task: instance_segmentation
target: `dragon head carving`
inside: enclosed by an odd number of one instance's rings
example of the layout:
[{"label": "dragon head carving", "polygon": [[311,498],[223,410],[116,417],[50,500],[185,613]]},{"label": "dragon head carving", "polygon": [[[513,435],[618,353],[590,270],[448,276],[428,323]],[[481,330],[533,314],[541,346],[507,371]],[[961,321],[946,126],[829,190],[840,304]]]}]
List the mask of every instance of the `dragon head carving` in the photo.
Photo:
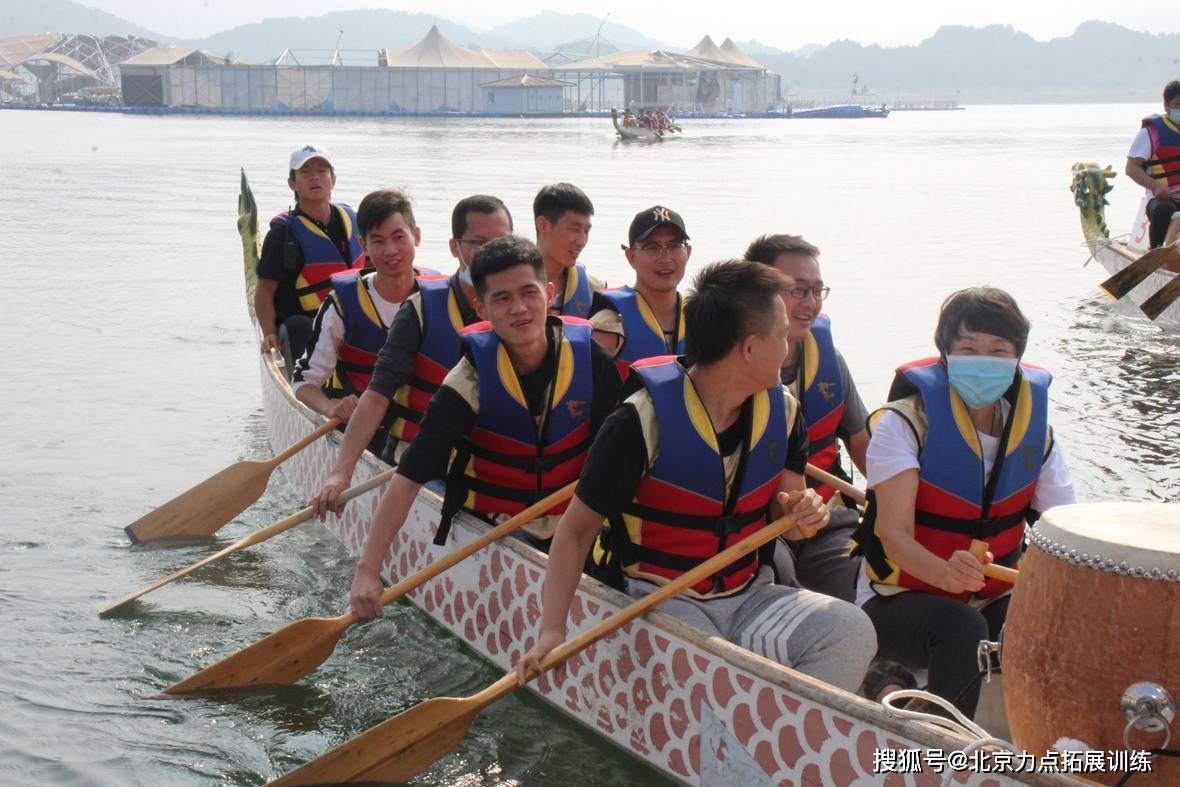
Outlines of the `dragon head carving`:
[{"label": "dragon head carving", "polygon": [[1105,220],[1105,207],[1108,203],[1105,195],[1114,188],[1110,180],[1117,176],[1110,165],[1104,167],[1093,161],[1075,163],[1071,168],[1072,176],[1071,186],[1080,214],[1084,234],[1089,239],[1098,237],[1109,238],[1109,232]]}]

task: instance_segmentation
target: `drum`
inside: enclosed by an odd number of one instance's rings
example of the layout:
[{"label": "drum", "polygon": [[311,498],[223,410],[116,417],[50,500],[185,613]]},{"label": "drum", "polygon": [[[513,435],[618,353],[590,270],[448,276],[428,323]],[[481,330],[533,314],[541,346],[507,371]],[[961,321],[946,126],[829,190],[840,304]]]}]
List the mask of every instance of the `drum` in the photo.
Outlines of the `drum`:
[{"label": "drum", "polygon": [[[1063,736],[1083,742],[1088,749],[1119,752],[1163,747],[1170,736],[1172,749],[1180,746],[1180,722],[1172,723],[1168,694],[1180,697],[1180,506],[1132,503],[1104,503],[1058,507],[1047,511],[1030,532],[1031,545],[1023,559],[1003,633],[1004,699],[1015,744],[1040,757]],[[1154,757],[1151,772],[1134,775],[1132,784],[1180,785],[1180,758]],[[1113,784],[1121,774],[1085,773],[1084,777]]]}]

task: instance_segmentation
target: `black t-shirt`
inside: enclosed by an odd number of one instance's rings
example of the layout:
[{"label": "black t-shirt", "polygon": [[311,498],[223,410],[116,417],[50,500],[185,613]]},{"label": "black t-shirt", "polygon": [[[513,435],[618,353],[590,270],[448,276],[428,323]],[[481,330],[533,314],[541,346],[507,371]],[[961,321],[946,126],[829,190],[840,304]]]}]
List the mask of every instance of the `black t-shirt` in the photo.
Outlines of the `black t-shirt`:
[{"label": "black t-shirt", "polygon": [[[278,281],[278,286],[275,295],[276,327],[288,317],[306,313],[295,294],[296,281],[304,262],[303,251],[285,224],[270,227],[264,240],[257,268],[258,278]],[[349,238],[340,209],[333,204],[329,221],[326,226],[295,207],[292,214],[302,215],[324,232],[339,251],[341,260],[350,263]]]},{"label": "black t-shirt", "polygon": [[[414,361],[423,341],[423,335],[415,299],[406,301],[396,314],[387,336],[386,341],[379,354],[368,389],[389,399],[393,398],[398,389],[412,379]],[[469,325],[477,321],[478,317],[459,287],[456,276],[452,275],[447,283],[457,294],[457,302],[464,325]]]},{"label": "black t-shirt", "polygon": [[[432,398],[421,421],[419,434],[406,450],[397,469],[397,473],[419,484],[446,477],[452,449],[458,445],[475,421],[475,414],[466,400],[454,390],[443,384]],[[621,381],[613,358],[595,342],[590,341],[593,388],[590,416],[590,439],[595,436],[618,400]],[[550,330],[548,352],[543,363],[534,371],[520,376],[520,384],[531,413],[535,416],[543,412],[548,388],[556,372],[556,354],[553,334]]]},{"label": "black t-shirt", "polygon": [[[638,413],[632,405],[624,402],[603,423],[580,475],[576,494],[588,507],[607,518],[620,513],[634,498],[639,485],[647,471],[647,450]],[[797,409],[794,423],[790,425],[785,469],[800,474],[804,472],[809,454],[806,425]],[[720,454],[727,457],[740,449],[745,429],[744,421],[740,417],[733,425],[717,435]],[[630,377],[627,386],[631,387]]]}]

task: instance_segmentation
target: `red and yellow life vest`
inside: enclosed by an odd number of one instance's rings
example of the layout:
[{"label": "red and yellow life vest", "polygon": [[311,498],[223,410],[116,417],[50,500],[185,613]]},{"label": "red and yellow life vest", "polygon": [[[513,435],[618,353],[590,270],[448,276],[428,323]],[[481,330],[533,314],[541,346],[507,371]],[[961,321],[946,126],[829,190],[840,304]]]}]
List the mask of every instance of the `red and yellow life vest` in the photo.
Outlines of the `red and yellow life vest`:
[{"label": "red and yellow life vest", "polygon": [[[836,435],[844,412],[845,391],[830,326],[830,318],[822,314],[817,316],[809,333],[804,340],[802,356],[798,365],[798,374],[801,408],[807,425],[810,449],[809,463],[822,470],[839,473],[839,443]],[[837,490],[808,477],[807,482],[826,501],[830,500]]]},{"label": "red and yellow life vest", "polygon": [[[1051,447],[1051,432],[1047,420],[1047,391],[1052,377],[1045,369],[1022,363],[1013,386],[1005,396],[1011,406],[990,477],[985,479],[981,444],[966,405],[950,384],[945,369],[939,358],[928,358],[899,367],[891,393],[891,403],[876,414],[892,409],[904,418],[919,437],[919,485],[915,502],[914,538],[937,557],[947,560],[955,551],[968,550],[972,539],[985,540],[998,565],[1015,566],[1022,551],[1025,521],[1045,457]],[[870,492],[866,513],[854,537],[853,554],[864,554],[869,579],[880,594],[913,589],[968,600],[971,593],[950,594],[907,573],[887,556],[877,530],[875,496]],[[919,425],[900,400],[916,392],[920,395],[928,426],[923,438]],[[976,596],[993,597],[1009,590],[1010,584],[990,579]]]},{"label": "red and yellow life vest", "polygon": [[344,327],[343,343],[337,348],[336,366],[332,375],[323,385],[323,390],[331,399],[340,399],[349,395],[360,395],[365,391],[372,376],[378,355],[386,340],[388,328],[382,321],[373,300],[358,270],[330,276],[331,295],[339,309]]},{"label": "red and yellow life vest", "polygon": [[1151,141],[1152,157],[1144,163],[1149,174],[1158,181],[1167,184],[1173,196],[1180,196],[1180,129],[1167,118],[1160,115],[1154,115],[1143,119],[1142,126],[1146,128]]},{"label": "red and yellow life vest", "polygon": [[682,299],[677,295],[677,319],[674,329],[675,343],[673,348],[669,348],[663,329],[651,308],[641,294],[629,286],[602,290],[601,295],[608,300],[619,314],[623,324],[622,345],[616,355],[616,362],[621,378],[625,381],[630,371],[631,364],[642,359],[670,354],[683,356],[685,343]]},{"label": "red and yellow life vest", "polygon": [[314,316],[331,287],[330,277],[335,274],[365,267],[365,256],[360,245],[355,214],[349,206],[341,204],[333,204],[332,208],[340,213],[348,238],[348,260],[344,259],[340,250],[317,224],[305,216],[288,212],[280,213],[271,220],[271,227],[287,226],[290,238],[299,244],[303,258],[303,265],[297,276],[294,291],[305,314],[310,317]]},{"label": "red and yellow life vest", "polygon": [[[590,445],[590,420],[593,392],[592,327],[587,320],[568,317],[550,317],[546,329],[556,333],[556,368],[543,414],[538,419],[533,416],[509,356],[489,322],[476,323],[462,330],[462,340],[476,368],[479,384],[479,411],[452,464],[447,497],[453,500],[459,489],[466,493],[461,505],[482,514],[515,514],[578,478]],[[453,508],[444,501],[444,512],[434,542],[444,544]],[[566,510],[565,502],[548,512],[555,515]]]},{"label": "red and yellow life vest", "polygon": [[422,323],[421,342],[414,360],[411,379],[396,391],[389,407],[393,419],[389,429],[390,437],[409,443],[417,436],[421,419],[431,398],[460,357],[461,347],[460,335],[464,325],[460,304],[449,279],[434,275],[417,278],[419,297],[418,307]]},{"label": "red and yellow life vest", "polygon": [[[639,375],[653,403],[660,441],[654,461],[622,515],[608,522],[595,547],[595,560],[601,567],[617,560],[626,575],[658,583],[668,582],[764,526],[784,469],[789,436],[786,401],[781,385],[753,395],[742,406],[741,422],[745,427],[736,471],[727,483],[725,459],[720,453],[716,433],[686,370],[672,355],[637,361],[631,371]],[[738,593],[755,577],[760,556],[751,554],[690,588],[689,595],[706,598]]]}]

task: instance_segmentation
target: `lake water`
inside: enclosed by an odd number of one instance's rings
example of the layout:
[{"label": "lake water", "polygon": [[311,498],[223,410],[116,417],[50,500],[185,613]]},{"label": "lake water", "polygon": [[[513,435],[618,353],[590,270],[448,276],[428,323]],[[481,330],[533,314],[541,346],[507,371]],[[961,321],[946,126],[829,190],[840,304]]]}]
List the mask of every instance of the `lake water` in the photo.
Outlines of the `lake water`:
[{"label": "lake water", "polygon": [[[684,121],[684,137],[653,145],[615,143],[608,121],[163,117],[0,111],[0,185],[5,215],[0,254],[18,369],[3,385],[5,451],[0,456],[0,782],[7,784],[260,784],[423,698],[476,691],[498,673],[410,607],[396,606],[383,622],[349,632],[325,667],[295,687],[211,700],[159,700],[160,689],[297,618],[344,611],[353,562],[326,530],[308,524],[150,596],[130,614],[100,621],[103,605],[300,507],[278,472],[264,498],[211,541],[169,548],[129,547],[121,527],[235,460],[269,456],[261,416],[255,337],[246,311],[235,222],[240,167],[246,169],[264,217],[287,207],[286,162],[289,151],[310,140],[333,151],[338,175],[337,199],[356,205],[366,191],[391,185],[408,188],[423,232],[418,262],[449,271],[449,213],[454,201],[475,191],[501,195],[529,236],[531,197],[543,183],[566,179],[582,185],[598,208],[585,263],[615,284],[630,272],[618,247],[634,212],[660,202],[684,215],[694,248],[691,266],[739,255],[754,236],[766,232],[798,232],[820,247],[835,335],[868,406],[881,404],[895,365],[933,352],[932,331],[941,299],[960,286],[987,283],[1010,289],[1034,324],[1027,359],[1053,369],[1052,418],[1082,500],[1180,500],[1180,340],[1096,292],[1105,272],[1087,259],[1069,187],[1071,163],[1090,158],[1120,168],[1138,121],[1152,106],[972,107],[962,112],[897,113],[885,121]],[[419,779],[423,784],[658,784],[655,774],[530,698],[518,695],[480,716],[471,739]],[[1120,175],[1107,213],[1113,233],[1128,232],[1141,191]]]}]

